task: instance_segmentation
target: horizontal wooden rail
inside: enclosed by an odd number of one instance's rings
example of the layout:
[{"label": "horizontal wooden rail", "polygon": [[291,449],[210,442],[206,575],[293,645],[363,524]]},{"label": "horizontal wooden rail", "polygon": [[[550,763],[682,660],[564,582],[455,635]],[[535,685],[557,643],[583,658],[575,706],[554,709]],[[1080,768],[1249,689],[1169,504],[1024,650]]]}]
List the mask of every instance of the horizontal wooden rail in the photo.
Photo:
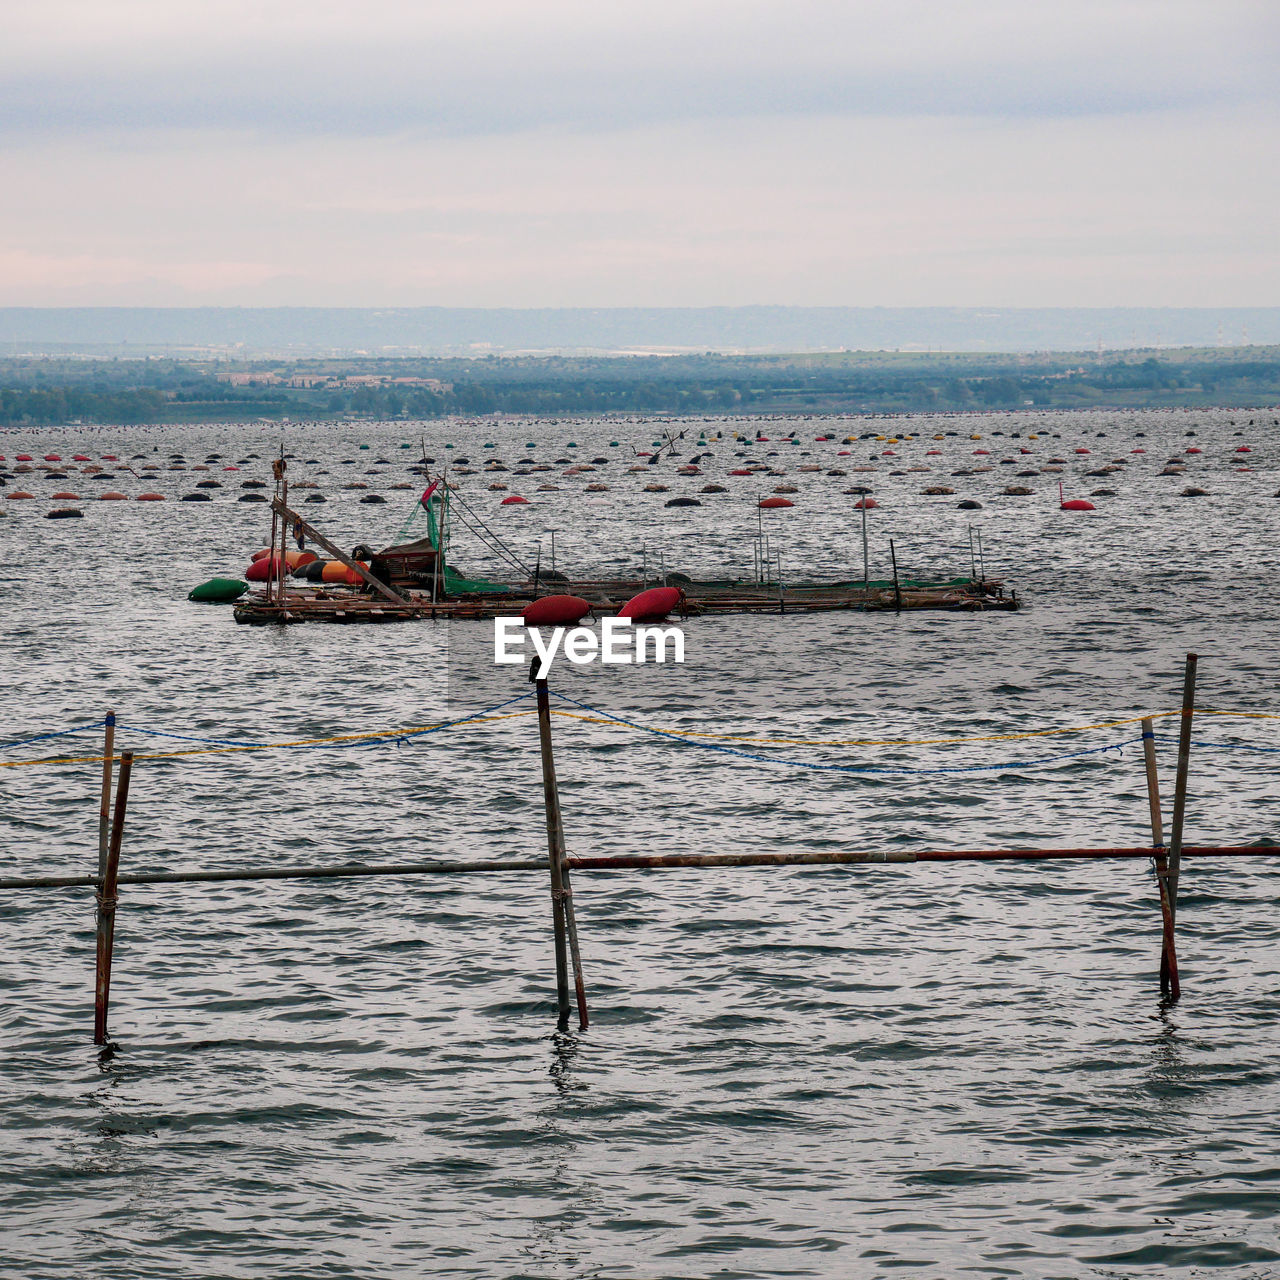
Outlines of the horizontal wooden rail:
[{"label": "horizontal wooden rail", "polygon": [[[568,856],[567,865],[574,870],[592,871],[706,869],[742,867],[895,864],[938,862],[1037,861],[1081,859],[1147,859],[1157,852],[1151,847],[1088,848],[950,851],[946,850],[840,851],[806,853],[694,854],[591,856]],[[137,885],[216,882],[546,871],[545,859],[506,859],[502,860],[446,861],[375,865],[355,864],[320,866],[119,874],[117,883]],[[12,878],[0,878],[0,889],[96,887],[100,881],[93,874]],[[1280,846],[1253,845],[1245,846],[1183,846],[1183,857],[1280,857]]]}]

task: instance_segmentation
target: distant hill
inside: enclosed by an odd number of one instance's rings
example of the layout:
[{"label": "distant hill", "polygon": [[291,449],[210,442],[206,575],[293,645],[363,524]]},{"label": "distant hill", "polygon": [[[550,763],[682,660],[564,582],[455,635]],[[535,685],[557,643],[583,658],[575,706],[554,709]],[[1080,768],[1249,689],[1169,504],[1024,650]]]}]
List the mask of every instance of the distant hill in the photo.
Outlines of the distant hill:
[{"label": "distant hill", "polygon": [[199,354],[264,355],[483,355],[491,353],[734,352],[768,353],[855,350],[990,352],[1081,351],[1280,343],[1280,308],[906,308],[749,306],[745,307],[564,309],[358,308],[0,308],[0,355],[53,354]]}]

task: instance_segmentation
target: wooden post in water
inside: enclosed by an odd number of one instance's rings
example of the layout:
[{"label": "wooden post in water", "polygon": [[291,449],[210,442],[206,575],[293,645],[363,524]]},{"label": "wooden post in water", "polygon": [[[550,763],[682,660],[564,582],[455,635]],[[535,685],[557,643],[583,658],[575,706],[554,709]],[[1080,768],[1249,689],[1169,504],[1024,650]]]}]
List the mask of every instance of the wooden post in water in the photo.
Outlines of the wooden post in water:
[{"label": "wooden post in water", "polygon": [[99,820],[98,845],[98,878],[101,879],[105,873],[107,859],[112,779],[114,759],[114,735],[116,719],[114,712],[108,712],[105,719],[103,766]]},{"label": "wooden post in water", "polygon": [[1171,917],[1176,921],[1177,897],[1183,837],[1197,667],[1197,655],[1189,652],[1186,657],[1177,767],[1168,864],[1169,905]]},{"label": "wooden post in water", "polygon": [[105,866],[99,882],[97,911],[94,1044],[106,1046],[116,903],[117,883],[124,823],[133,759],[133,752],[124,752],[121,757],[113,820]]},{"label": "wooden post in water", "polygon": [[[275,577],[276,587],[276,603],[283,610],[285,600],[284,585],[286,571],[285,560],[289,527],[287,517],[281,512],[279,522],[280,541],[278,547],[273,545],[271,555],[277,557]],[[287,506],[287,482],[285,478],[286,462],[283,456],[273,461],[273,471],[276,482],[276,496],[282,507]],[[273,518],[273,536],[276,527]]]},{"label": "wooden post in water", "polygon": [[891,538],[889,542],[891,552],[895,600],[895,611],[900,613],[901,609],[901,594],[899,584],[899,579],[894,542]]},{"label": "wooden post in water", "polygon": [[586,1029],[589,1023],[584,982],[559,801],[552,746],[548,687],[546,679],[536,679],[537,658],[530,673],[535,681],[547,828],[556,964],[559,1028],[566,1030],[570,1011],[568,984],[569,957],[566,953],[566,942],[572,958],[580,1029]]},{"label": "wooden post in water", "polygon": [[1163,825],[1152,719],[1144,718],[1141,723],[1154,860],[1162,915],[1162,947],[1159,973],[1161,992],[1176,1000],[1180,993],[1176,955],[1174,923],[1169,882],[1169,871],[1163,835]]}]

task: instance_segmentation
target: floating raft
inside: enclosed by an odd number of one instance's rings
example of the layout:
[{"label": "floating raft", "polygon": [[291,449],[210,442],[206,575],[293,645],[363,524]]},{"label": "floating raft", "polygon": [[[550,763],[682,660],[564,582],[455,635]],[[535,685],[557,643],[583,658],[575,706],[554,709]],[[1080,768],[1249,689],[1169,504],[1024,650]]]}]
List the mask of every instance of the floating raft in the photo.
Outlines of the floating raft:
[{"label": "floating raft", "polygon": [[[800,614],[840,610],[885,611],[929,609],[958,612],[1009,611],[1019,608],[1016,593],[1006,594],[1002,580],[961,578],[944,582],[904,581],[896,588],[892,582],[801,583],[789,585],[671,580],[686,592],[685,616],[754,613]],[[338,586],[317,589],[289,588],[280,603],[260,592],[242,598],[233,609],[236,622],[257,625],[314,621],[337,623],[405,621],[413,618],[478,620],[517,615],[533,600],[560,584],[528,582],[481,594],[462,592],[432,601],[428,594],[401,590],[407,603],[402,606],[358,588]],[[629,599],[652,584],[633,580],[574,581],[572,591],[590,601],[600,614],[613,614]]]}]

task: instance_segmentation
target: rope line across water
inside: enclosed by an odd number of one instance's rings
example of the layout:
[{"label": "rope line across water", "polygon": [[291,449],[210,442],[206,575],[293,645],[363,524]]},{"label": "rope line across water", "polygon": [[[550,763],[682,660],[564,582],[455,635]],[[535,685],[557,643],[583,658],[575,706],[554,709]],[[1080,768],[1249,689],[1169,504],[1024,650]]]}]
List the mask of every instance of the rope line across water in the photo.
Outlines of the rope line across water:
[{"label": "rope line across water", "polygon": [[[946,746],[970,743],[1022,740],[1123,727],[1149,719],[1178,717],[1180,710],[1096,723],[1002,734],[961,736],[937,738],[835,739],[765,737],[667,729],[625,720],[556,692],[556,697],[591,713],[583,716],[556,708],[553,714],[590,723],[615,724],[701,746],[724,742],[766,746],[847,747]],[[136,760],[170,759],[193,755],[268,750],[317,750],[390,743],[402,744],[461,725],[529,716],[532,711],[494,714],[531,696],[526,692],[473,715],[438,724],[263,743],[189,735],[119,723],[118,731],[203,744],[193,749],[137,755]],[[10,741],[0,746],[11,747],[92,731],[106,724],[102,719],[91,723]],[[0,768],[101,762],[103,756],[73,756],[20,761],[0,761]],[[1196,708],[1196,715],[1280,720],[1280,714]],[[809,764],[742,752],[737,753],[751,758],[806,767],[871,772],[872,768]],[[901,773],[967,772],[1021,766],[1014,764],[891,771]],[[1197,741],[1199,746],[1280,754],[1280,748]],[[1085,752],[1062,754],[1039,762],[1048,763],[1118,748],[1104,747]],[[1164,741],[1176,740],[1170,735],[1153,735]]]},{"label": "rope line across water", "polygon": [[609,716],[597,709],[557,692],[556,697],[591,712],[600,718],[597,723],[622,725],[643,732],[647,732],[705,750],[718,752],[763,763],[830,772],[903,776],[972,773],[988,771],[1014,771],[1113,751],[1120,752],[1126,742],[1137,742],[1140,738],[1126,739],[1120,743],[1029,761],[1002,762],[998,764],[925,768],[892,768],[876,766],[843,765],[801,761],[763,755],[714,743],[697,741],[670,730],[655,729],[618,717]]}]

